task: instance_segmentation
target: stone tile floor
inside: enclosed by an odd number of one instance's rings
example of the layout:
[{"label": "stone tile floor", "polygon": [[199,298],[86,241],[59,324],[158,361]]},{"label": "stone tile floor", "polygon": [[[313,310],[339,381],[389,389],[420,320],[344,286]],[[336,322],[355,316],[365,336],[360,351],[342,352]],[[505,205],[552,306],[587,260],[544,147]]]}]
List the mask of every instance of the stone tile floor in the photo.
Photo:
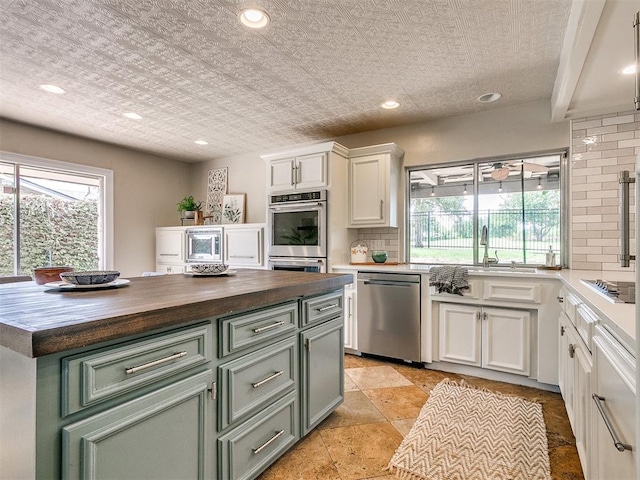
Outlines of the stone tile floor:
[{"label": "stone tile floor", "polygon": [[385,470],[388,462],[417,417],[432,388],[444,378],[463,379],[470,384],[540,402],[542,406],[547,432],[552,478],[556,480],[577,480],[583,478],[573,436],[562,398],[555,393],[468,376],[423,369],[404,364],[387,362],[377,359],[360,357],[346,354],[345,359],[345,402],[303,440],[297,444],[260,476],[258,480],[361,480],[365,479],[388,480],[397,478]]}]

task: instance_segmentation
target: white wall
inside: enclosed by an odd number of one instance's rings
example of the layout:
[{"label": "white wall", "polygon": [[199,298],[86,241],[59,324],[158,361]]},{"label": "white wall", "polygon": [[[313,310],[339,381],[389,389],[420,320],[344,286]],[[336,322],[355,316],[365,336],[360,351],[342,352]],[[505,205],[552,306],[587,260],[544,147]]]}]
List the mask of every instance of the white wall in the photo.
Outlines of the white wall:
[{"label": "white wall", "polygon": [[72,136],[13,122],[2,119],[0,123],[0,150],[27,155],[110,169],[114,171],[114,268],[121,271],[123,277],[139,276],[143,271],[155,270],[155,226],[179,225],[179,214],[176,210],[176,203],[183,197],[190,194],[190,164],[86,139]]}]

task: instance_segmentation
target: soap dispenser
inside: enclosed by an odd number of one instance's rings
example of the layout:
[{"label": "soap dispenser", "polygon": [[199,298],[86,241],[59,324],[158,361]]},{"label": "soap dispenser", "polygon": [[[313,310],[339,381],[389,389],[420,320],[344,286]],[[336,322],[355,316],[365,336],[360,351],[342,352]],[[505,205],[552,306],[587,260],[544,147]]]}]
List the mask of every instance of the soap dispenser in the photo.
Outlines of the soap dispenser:
[{"label": "soap dispenser", "polygon": [[549,267],[554,267],[556,264],[556,260],[555,258],[556,256],[552,249],[552,247],[550,244],[549,249],[549,250],[546,254],[546,266]]}]

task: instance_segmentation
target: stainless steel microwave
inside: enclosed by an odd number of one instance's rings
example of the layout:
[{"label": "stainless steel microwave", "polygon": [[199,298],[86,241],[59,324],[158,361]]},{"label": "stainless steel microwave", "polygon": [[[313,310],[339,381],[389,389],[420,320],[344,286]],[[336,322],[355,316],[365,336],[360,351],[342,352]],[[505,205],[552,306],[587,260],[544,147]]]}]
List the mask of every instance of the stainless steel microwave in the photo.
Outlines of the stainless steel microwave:
[{"label": "stainless steel microwave", "polygon": [[194,263],[200,262],[203,263],[223,263],[223,230],[219,227],[201,227],[186,230],[186,261]]}]

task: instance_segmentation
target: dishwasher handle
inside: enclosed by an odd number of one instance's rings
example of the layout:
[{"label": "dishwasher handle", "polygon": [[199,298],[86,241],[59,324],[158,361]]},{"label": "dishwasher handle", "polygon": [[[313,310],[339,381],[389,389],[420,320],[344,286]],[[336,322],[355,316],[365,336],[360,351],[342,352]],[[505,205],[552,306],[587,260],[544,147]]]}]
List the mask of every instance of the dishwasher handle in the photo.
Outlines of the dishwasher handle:
[{"label": "dishwasher handle", "polygon": [[417,285],[416,283],[400,282],[389,281],[377,280],[366,280],[362,282],[365,285],[380,285],[398,287],[412,287],[413,285]]}]

